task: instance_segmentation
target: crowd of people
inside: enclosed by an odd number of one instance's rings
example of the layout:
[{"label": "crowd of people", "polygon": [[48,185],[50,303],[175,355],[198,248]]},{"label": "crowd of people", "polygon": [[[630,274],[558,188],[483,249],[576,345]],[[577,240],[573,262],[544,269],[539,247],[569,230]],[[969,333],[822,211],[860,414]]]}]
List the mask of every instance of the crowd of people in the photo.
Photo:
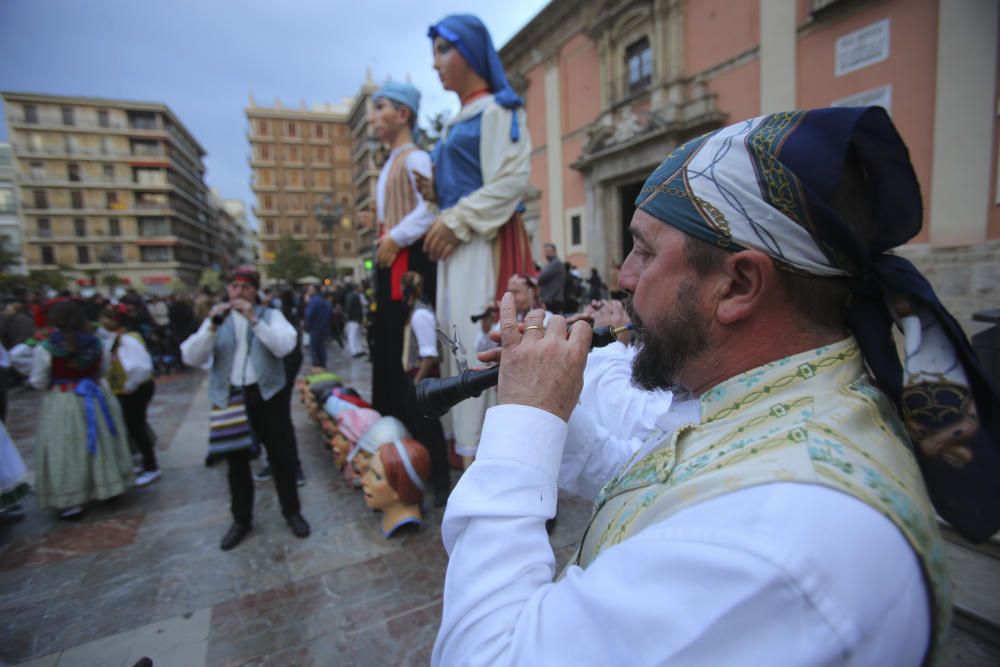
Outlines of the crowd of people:
[{"label": "crowd of people", "polygon": [[[159,475],[144,416],[153,375],[178,359],[209,371],[209,460],[226,460],[233,522],[220,546],[233,549],[252,532],[254,487],[250,462],[262,447],[284,519],[296,538],[311,534],[296,489],[305,482],[290,416],[294,389],[321,431],[335,468],[379,514],[383,536],[419,527],[425,493],[446,509],[441,532],[449,557],[440,627],[431,664],[917,664],[934,662],[944,644],[952,606],[937,513],[970,538],[983,539],[999,528],[997,397],[960,329],[914,266],[887,251],[917,234],[922,223],[920,190],[903,140],[882,108],[843,108],[769,114],[716,130],[677,147],[645,181],[630,226],[635,246],[604,282],[595,268],[587,281],[547,242],[536,265],[521,217],[532,149],[522,99],[510,88],[488,31],[477,17],[453,14],[427,31],[439,79],[462,103],[429,155],[414,142],[421,93],[411,84],[388,83],[373,94],[372,131],[390,151],[376,185],[377,242],[375,283],[267,291],[252,266],[229,275],[223,300],[195,300],[188,318],[181,299],[89,305],[69,298],[16,304],[0,328],[13,367],[22,358],[28,325],[52,328],[34,346],[29,382],[46,393],[39,433],[36,491],[41,504],[76,519],[87,501],[119,496],[130,483],[133,461],[146,484]],[[426,415],[415,398],[420,381],[498,363],[499,386],[457,403],[444,421]],[[558,488],[594,501],[594,512],[569,565],[557,576],[546,527],[556,515]],[[326,366],[328,336],[354,357],[372,356],[373,380],[370,402]],[[614,326],[619,338],[606,348],[591,351],[594,326]],[[452,489],[449,442],[465,471]],[[889,332],[894,323],[903,330],[905,355],[900,359]],[[300,376],[304,336],[308,338],[311,368]],[[5,483],[4,498],[23,493],[23,485]]]}]

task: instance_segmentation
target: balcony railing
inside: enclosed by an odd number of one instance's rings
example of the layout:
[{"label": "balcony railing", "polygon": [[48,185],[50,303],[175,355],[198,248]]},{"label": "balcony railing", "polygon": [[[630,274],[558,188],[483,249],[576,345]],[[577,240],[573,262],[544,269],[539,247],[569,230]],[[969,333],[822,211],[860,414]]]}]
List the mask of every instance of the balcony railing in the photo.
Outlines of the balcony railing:
[{"label": "balcony railing", "polygon": [[114,150],[106,151],[100,148],[83,147],[75,146],[53,146],[47,145],[39,147],[35,147],[25,144],[17,143],[15,146],[15,152],[19,155],[42,156],[61,156],[65,155],[84,156],[91,156],[100,158],[109,157],[119,157],[132,155],[127,151]]},{"label": "balcony railing", "polygon": [[67,124],[63,122],[61,115],[55,114],[39,114],[33,119],[29,119],[26,115],[14,113],[9,116],[11,124],[19,124],[36,125],[40,127],[50,127],[84,129],[110,129],[119,130],[127,128],[125,124],[117,121],[110,121],[106,124],[102,124],[98,121],[76,118],[72,124]]}]

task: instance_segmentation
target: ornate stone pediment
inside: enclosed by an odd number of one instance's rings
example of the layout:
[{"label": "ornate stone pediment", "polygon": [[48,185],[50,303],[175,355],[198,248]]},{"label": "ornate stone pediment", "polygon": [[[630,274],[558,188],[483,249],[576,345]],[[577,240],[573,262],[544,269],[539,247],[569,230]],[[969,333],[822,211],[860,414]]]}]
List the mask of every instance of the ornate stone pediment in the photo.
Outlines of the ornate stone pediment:
[{"label": "ornate stone pediment", "polygon": [[667,88],[665,96],[668,102],[652,110],[625,105],[605,113],[586,130],[587,140],[580,157],[572,166],[577,169],[584,169],[595,160],[634,146],[654,137],[672,134],[690,136],[692,132],[705,131],[721,126],[727,116],[716,108],[714,94],[708,92],[704,85],[694,82],[678,82]]}]

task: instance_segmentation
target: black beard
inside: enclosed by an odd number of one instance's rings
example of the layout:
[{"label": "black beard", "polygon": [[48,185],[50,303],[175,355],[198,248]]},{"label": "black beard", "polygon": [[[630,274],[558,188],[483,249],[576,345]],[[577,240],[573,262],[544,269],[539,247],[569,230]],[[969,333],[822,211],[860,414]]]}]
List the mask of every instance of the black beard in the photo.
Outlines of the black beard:
[{"label": "black beard", "polygon": [[651,331],[634,310],[631,297],[623,303],[633,326],[632,333],[637,350],[632,363],[632,385],[646,391],[662,390],[675,390],[678,386],[676,377],[685,364],[701,355],[709,347],[708,326],[705,321],[699,320],[696,305],[696,288],[692,282],[683,282],[678,289],[674,306],[661,322],[654,323],[655,330]]}]

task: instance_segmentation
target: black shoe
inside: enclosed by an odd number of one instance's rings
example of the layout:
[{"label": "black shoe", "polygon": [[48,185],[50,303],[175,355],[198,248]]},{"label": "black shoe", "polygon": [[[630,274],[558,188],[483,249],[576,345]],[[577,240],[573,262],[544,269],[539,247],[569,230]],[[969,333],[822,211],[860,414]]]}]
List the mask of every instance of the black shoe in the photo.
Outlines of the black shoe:
[{"label": "black shoe", "polygon": [[434,508],[442,508],[446,506],[448,498],[450,491],[446,489],[444,490],[435,490],[434,495]]},{"label": "black shoe", "polygon": [[223,551],[227,551],[232,549],[241,543],[246,536],[251,532],[251,525],[238,523],[233,524],[222,540],[220,546]]},{"label": "black shoe", "polygon": [[81,521],[84,517],[84,513],[83,508],[79,506],[75,506],[63,510],[58,513],[58,517],[60,520],[71,521]]},{"label": "black shoe", "polygon": [[258,482],[266,482],[272,478],[272,470],[270,465],[267,465],[258,472],[253,475],[254,480]]},{"label": "black shoe", "polygon": [[300,514],[297,514],[286,517],[286,522],[294,535],[300,539],[308,537],[310,534],[310,526]]}]

